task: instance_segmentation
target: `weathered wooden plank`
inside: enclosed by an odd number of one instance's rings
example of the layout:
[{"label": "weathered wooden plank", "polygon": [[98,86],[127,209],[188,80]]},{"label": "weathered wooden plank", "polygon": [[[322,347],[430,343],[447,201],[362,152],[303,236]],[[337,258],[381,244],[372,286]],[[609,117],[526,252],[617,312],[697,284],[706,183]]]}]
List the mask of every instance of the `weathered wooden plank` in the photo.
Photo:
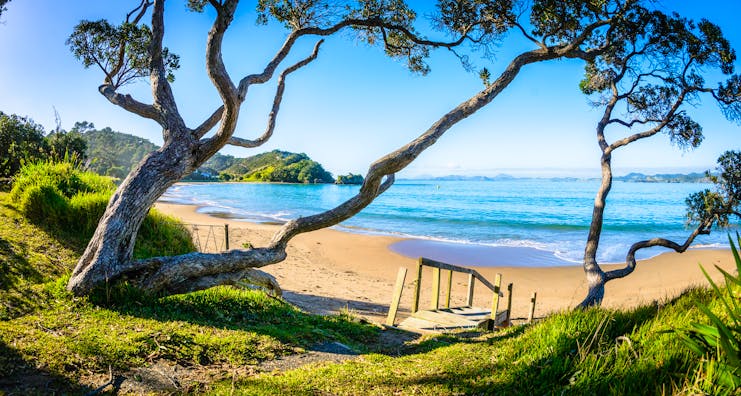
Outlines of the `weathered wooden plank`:
[{"label": "weathered wooden plank", "polygon": [[447,325],[413,317],[408,317],[401,322],[397,327],[397,328],[412,332],[426,334],[430,334],[454,331],[465,329],[474,329],[478,327],[473,325],[464,327],[459,326]]},{"label": "weathered wooden plank", "polygon": [[504,325],[508,327],[511,323],[511,315],[512,301],[513,283],[509,283],[507,287],[508,293],[507,302],[506,317]]},{"label": "weathered wooden plank", "polygon": [[435,310],[439,309],[440,284],[440,269],[436,267],[432,267],[432,291],[430,309]]},{"label": "weathered wooden plank", "polygon": [[405,280],[407,272],[407,268],[401,267],[398,272],[395,286],[391,303],[386,321],[386,325],[390,326],[394,326],[395,319],[397,314],[400,302]]},{"label": "weathered wooden plank", "polygon": [[444,312],[452,313],[475,321],[486,320],[490,318],[490,311],[486,309],[482,308],[474,307],[462,307],[458,308],[452,308],[444,310]]},{"label": "weathered wooden plank", "polygon": [[468,274],[472,274],[482,283],[491,290],[493,290],[495,286],[475,270],[467,268],[457,266],[425,258],[420,258],[420,263],[423,265],[444,270],[451,270],[455,272],[459,272]]},{"label": "weathered wooden plank", "polygon": [[411,312],[417,312],[419,309],[419,303],[421,287],[422,275],[422,268],[423,258],[419,258],[417,267],[415,283],[415,287]]},{"label": "weathered wooden plank", "polygon": [[447,289],[445,303],[445,308],[450,308],[452,284],[453,271],[449,269],[448,273],[447,282]]},{"label": "weathered wooden plank", "polygon": [[502,275],[499,273],[497,273],[495,279],[492,302],[491,319],[494,320],[496,319],[496,315],[498,308],[500,297],[500,290]]},{"label": "weathered wooden plank", "polygon": [[531,323],[534,318],[535,307],[537,295],[537,292],[533,292],[530,302],[530,309],[528,319],[528,323]]},{"label": "weathered wooden plank", "polygon": [[467,301],[467,306],[473,306],[474,287],[475,285],[475,276],[472,274],[468,274],[468,280]]},{"label": "weathered wooden plank", "polygon": [[471,269],[458,266],[437,261],[426,258],[421,258],[422,265],[445,270],[451,270],[456,272],[460,272],[470,274],[476,273],[476,271]]},{"label": "weathered wooden plank", "polygon": [[413,314],[412,317],[426,320],[445,325],[463,327],[474,326],[478,326],[481,321],[479,320],[472,320],[462,316],[447,312],[441,311],[432,311],[422,310]]}]

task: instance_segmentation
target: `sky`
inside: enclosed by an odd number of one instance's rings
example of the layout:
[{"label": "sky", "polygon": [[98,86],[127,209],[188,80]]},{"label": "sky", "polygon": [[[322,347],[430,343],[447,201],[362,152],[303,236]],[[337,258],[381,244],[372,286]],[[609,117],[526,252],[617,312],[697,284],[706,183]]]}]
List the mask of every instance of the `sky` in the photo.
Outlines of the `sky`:
[{"label": "sky", "polygon": [[[449,51],[437,50],[428,61],[433,71],[427,76],[412,75],[402,63],[385,57],[379,47],[369,48],[346,33],[327,38],[316,61],[289,76],[274,136],[269,143],[253,150],[226,146],[221,153],[244,157],[275,149],[306,153],[334,174],[365,173],[370,163],[420,135],[444,114],[484,88],[476,73],[467,72]],[[583,73],[583,63],[571,59],[526,66],[515,80],[495,101],[452,128],[398,177],[457,175],[573,176],[598,177],[600,152],[593,132],[600,113],[577,88]],[[0,111],[30,117],[50,131],[55,125],[55,109],[65,130],[82,120],[146,138],[157,144],[163,143],[159,126],[109,103],[97,90],[104,76],[97,68],[86,69],[73,56],[64,42],[80,19],[121,21],[138,0],[12,0],[0,20]],[[701,171],[714,167],[716,158],[727,149],[741,150],[741,126],[726,120],[714,104],[707,100],[688,111],[704,128],[706,138],[701,147],[686,153],[672,146],[663,134],[631,145],[612,155],[617,175],[633,171],[648,173]],[[188,12],[182,0],[167,2],[165,44],[182,59],[173,88],[180,112],[189,126],[197,126],[220,105],[218,94],[205,73],[205,41],[214,14]],[[289,33],[276,23],[258,27],[253,2],[243,0],[225,39],[223,52],[227,69],[235,80],[263,69]],[[657,7],[695,19],[706,18],[719,25],[733,46],[741,51],[740,0],[675,1],[661,0]],[[275,88],[275,83],[251,87],[234,136],[254,138],[264,131]],[[475,59],[475,67],[487,67],[495,77],[517,53],[531,48],[513,33],[503,40],[493,60]],[[420,15],[418,28],[427,33],[432,1],[410,1]],[[152,102],[147,80],[122,88],[143,102]],[[317,38],[302,38],[285,66],[308,55]]]}]

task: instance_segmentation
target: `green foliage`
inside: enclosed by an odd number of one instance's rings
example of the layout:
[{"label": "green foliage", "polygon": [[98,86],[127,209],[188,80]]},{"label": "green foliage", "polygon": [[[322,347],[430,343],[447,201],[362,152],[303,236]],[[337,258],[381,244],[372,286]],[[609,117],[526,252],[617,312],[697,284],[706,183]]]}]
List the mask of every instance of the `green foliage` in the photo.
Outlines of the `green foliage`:
[{"label": "green foliage", "polygon": [[77,165],[71,162],[59,162],[45,161],[29,164],[20,170],[14,181],[10,196],[14,200],[19,200],[27,190],[34,186],[44,186],[56,191],[65,198],[69,199],[78,193],[97,192],[104,192],[111,193],[116,186],[111,179],[89,172],[81,171]]},{"label": "green foliage", "polygon": [[[683,149],[699,147],[704,138],[702,126],[690,116],[684,107],[697,103],[701,94],[710,93],[729,119],[738,119],[741,114],[741,86],[738,76],[733,75],[736,54],[718,26],[704,20],[697,23],[674,14],[670,15],[650,9],[638,2],[625,13],[621,22],[612,32],[614,43],[601,55],[586,65],[584,78],[579,85],[584,94],[595,96],[595,106],[618,105],[625,106],[626,111],[620,117],[611,119],[608,123],[630,128],[640,126],[647,131],[656,130],[642,137],[647,137],[659,132],[667,134],[675,145]],[[579,2],[566,1],[562,2],[542,1],[549,4],[552,9],[542,15],[552,15],[560,9],[564,10]],[[583,12],[590,12],[599,2],[582,2]],[[705,82],[710,77],[728,79],[717,84]],[[545,23],[550,26],[550,20],[544,18]]]},{"label": "green foliage", "polygon": [[86,157],[87,143],[83,136],[79,132],[73,131],[68,132],[61,130],[49,134],[46,138],[48,149],[49,158],[54,161],[61,161],[67,158],[75,158],[83,161]]},{"label": "green foliage", "polygon": [[232,165],[222,171],[220,176],[221,180],[231,177],[231,179],[240,179],[245,181],[298,183],[330,183],[334,181],[330,173],[326,172],[320,164],[312,160],[304,153],[298,154],[277,150],[242,159],[235,159]]},{"label": "green foliage", "polygon": [[[149,27],[145,25],[138,25],[127,21],[116,27],[105,20],[91,21],[83,20],[76,27],[66,42],[72,52],[77,59],[81,60],[85,68],[92,66],[97,66],[106,74],[106,82],[117,88],[134,81],[135,79],[148,76],[150,72],[150,50],[152,38],[152,33]],[[168,49],[164,48],[161,53],[169,81],[175,81],[173,72],[179,68],[179,56],[170,53]]]},{"label": "green foliage", "polygon": [[44,157],[45,150],[44,131],[42,127],[31,120],[27,118],[20,117],[16,115],[6,115],[0,111],[0,178],[5,178],[13,176],[24,164],[36,161]]},{"label": "green foliage", "polygon": [[422,341],[402,356],[395,357],[370,354],[359,359],[336,365],[310,366],[276,376],[269,374],[243,378],[235,382],[225,381],[215,388],[213,394],[318,394],[329,393],[337,395],[442,394],[504,394],[511,395],[578,394],[657,394],[678,393],[689,386],[685,374],[696,367],[696,358],[667,330],[675,326],[682,326],[702,315],[692,302],[699,299],[716,310],[717,302],[709,291],[693,290],[676,300],[666,304],[641,307],[628,311],[615,311],[592,309],[555,314],[532,326],[517,326],[501,332],[478,335],[465,333],[436,336]]},{"label": "green foliage", "polygon": [[79,247],[68,241],[61,243],[43,229],[28,222],[9,202],[8,193],[0,193],[0,321],[17,317],[44,306],[49,302],[41,284],[48,282],[70,271],[78,258],[78,254],[73,251]]},{"label": "green foliage", "polygon": [[346,175],[341,175],[336,178],[335,184],[363,184],[364,180],[363,176],[359,174],[354,174],[350,173]]},{"label": "green foliage", "polygon": [[707,176],[714,185],[714,190],[707,189],[690,195],[685,201],[687,208],[687,218],[690,223],[694,222],[707,224],[707,230],[714,223],[722,227],[729,226],[731,216],[739,217],[738,208],[741,203],[741,151],[727,151],[718,158],[718,166],[714,175],[707,171]]},{"label": "green foliage", "polygon": [[196,250],[189,232],[179,220],[175,218],[161,213],[152,208],[149,213],[145,218],[139,231],[134,250],[134,259],[158,256],[170,256],[188,253]]},{"label": "green foliage", "polygon": [[149,153],[160,148],[147,140],[137,136],[114,131],[107,127],[100,130],[88,129],[83,135],[88,147],[87,154],[88,158],[87,167],[96,173],[122,179]]},{"label": "green foliage", "polygon": [[[74,235],[84,238],[91,238],[106,208],[115,186],[111,178],[99,175],[89,171],[82,171],[75,164],[68,162],[56,163],[48,161],[32,164],[20,170],[10,194],[10,198],[17,203],[21,213],[33,223],[55,229],[58,233]],[[141,226],[134,248],[134,258],[174,255],[187,253],[195,250],[190,234],[179,221],[152,209]]]},{"label": "green foliage", "polygon": [[[696,374],[695,384],[704,392],[711,394],[734,394],[741,386],[741,305],[737,302],[741,288],[741,258],[735,244],[729,235],[729,239],[736,263],[736,274],[732,275],[716,265],[716,269],[723,274],[725,281],[724,288],[717,285],[703,268],[701,267],[723,309],[719,316],[704,304],[697,302],[697,306],[708,319],[710,323],[693,322],[686,328],[677,332],[679,339],[693,352],[703,360]],[[741,236],[737,235],[737,242],[741,247]]]}]

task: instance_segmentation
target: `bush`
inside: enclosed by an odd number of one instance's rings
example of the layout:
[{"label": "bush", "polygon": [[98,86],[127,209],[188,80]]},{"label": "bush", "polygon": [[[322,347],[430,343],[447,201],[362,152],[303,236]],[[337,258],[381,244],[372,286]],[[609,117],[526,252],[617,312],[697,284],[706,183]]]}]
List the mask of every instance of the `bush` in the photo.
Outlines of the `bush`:
[{"label": "bush", "polygon": [[20,197],[19,204],[21,211],[25,217],[37,224],[46,223],[58,224],[66,222],[69,209],[68,202],[57,189],[52,186],[47,186],[33,185],[23,191]]},{"label": "bush", "polygon": [[92,192],[88,193],[79,193],[73,196],[69,201],[69,206],[68,217],[66,225],[68,229],[74,230],[87,237],[93,234],[101,217],[106,209],[110,197],[110,193],[104,192]]},{"label": "bush", "polygon": [[30,164],[22,167],[14,179],[11,195],[11,200],[18,201],[25,191],[34,186],[46,186],[55,188],[60,194],[68,199],[79,193],[93,193],[97,192],[111,194],[116,186],[111,178],[80,170],[75,163],[69,161],[63,162],[56,162],[44,161]]},{"label": "bush", "polygon": [[[88,239],[92,236],[116,186],[111,178],[82,170],[72,162],[48,162],[33,163],[20,169],[11,191],[11,199],[17,203],[22,214],[33,223],[51,228],[58,232],[79,236]],[[144,220],[135,245],[134,258],[183,254],[195,250],[190,234],[178,220],[152,210]]]},{"label": "bush", "polygon": [[177,255],[195,251],[196,249],[193,243],[190,233],[178,219],[172,217],[161,213],[152,208],[141,226],[134,250],[134,258],[140,258]]}]

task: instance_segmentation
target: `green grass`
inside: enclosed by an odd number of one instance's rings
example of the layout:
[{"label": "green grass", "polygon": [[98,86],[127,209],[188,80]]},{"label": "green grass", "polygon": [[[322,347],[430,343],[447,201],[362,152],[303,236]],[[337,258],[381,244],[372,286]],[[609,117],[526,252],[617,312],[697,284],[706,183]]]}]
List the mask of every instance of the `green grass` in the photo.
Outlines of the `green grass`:
[{"label": "green grass", "polygon": [[[92,236],[115,188],[112,178],[80,169],[75,163],[45,161],[24,166],[16,177],[8,198],[26,219],[44,229],[47,233],[76,245],[85,245]],[[152,209],[144,220],[138,234],[134,249],[134,258],[176,255],[196,251],[189,233],[178,220]]]},{"label": "green grass", "polygon": [[214,394],[331,394],[343,395],[366,394],[384,395],[397,394],[618,394],[662,394],[693,388],[687,376],[695,370],[697,361],[669,330],[686,325],[691,320],[697,320],[702,316],[693,303],[697,299],[717,308],[717,301],[706,290],[695,290],[664,306],[643,307],[628,312],[597,309],[557,314],[533,326],[513,328],[497,334],[489,334],[473,339],[457,335],[432,338],[420,344],[415,352],[403,357],[392,357],[374,354],[365,355],[359,360],[338,365],[305,368],[279,375],[264,375],[216,384],[210,391]]}]

